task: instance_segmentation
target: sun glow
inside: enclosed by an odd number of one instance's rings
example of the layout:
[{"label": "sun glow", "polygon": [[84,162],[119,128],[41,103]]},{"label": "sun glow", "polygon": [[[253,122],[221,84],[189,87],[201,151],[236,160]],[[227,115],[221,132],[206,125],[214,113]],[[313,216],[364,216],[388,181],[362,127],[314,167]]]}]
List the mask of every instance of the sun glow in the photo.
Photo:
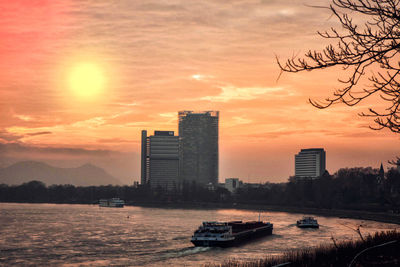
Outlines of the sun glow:
[{"label": "sun glow", "polygon": [[100,67],[94,64],[90,63],[80,63],[73,68],[70,74],[69,79],[69,84],[70,88],[75,95],[82,99],[91,99],[97,97],[103,91],[105,83],[105,78],[103,73]]}]

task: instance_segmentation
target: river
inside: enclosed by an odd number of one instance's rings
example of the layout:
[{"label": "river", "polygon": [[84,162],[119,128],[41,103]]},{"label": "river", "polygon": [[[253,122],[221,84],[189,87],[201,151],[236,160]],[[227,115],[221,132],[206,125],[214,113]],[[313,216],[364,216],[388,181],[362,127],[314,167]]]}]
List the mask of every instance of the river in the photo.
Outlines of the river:
[{"label": "river", "polygon": [[269,255],[278,255],[292,249],[315,247],[321,244],[332,244],[332,237],[340,241],[360,238],[355,230],[359,224],[363,235],[379,231],[398,228],[398,225],[369,221],[317,216],[320,229],[298,229],[294,223],[304,215],[281,212],[261,212],[261,219],[274,224],[273,235],[236,247],[226,249],[193,247],[190,238],[194,230],[204,221],[258,220],[259,213],[252,211],[228,209],[211,210],[146,208],[127,206],[123,208],[100,208],[94,205],[40,204],[24,204],[0,203],[0,265],[42,265],[83,266],[87,265],[108,266],[112,265],[137,266],[200,266],[206,263],[220,263],[232,259],[249,260],[263,258]]}]

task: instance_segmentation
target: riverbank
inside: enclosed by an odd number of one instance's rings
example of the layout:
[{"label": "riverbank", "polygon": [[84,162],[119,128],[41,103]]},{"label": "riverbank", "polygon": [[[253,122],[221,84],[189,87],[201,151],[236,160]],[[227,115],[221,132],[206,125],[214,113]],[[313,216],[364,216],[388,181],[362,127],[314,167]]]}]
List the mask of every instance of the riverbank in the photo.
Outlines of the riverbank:
[{"label": "riverbank", "polygon": [[284,266],[305,266],[309,267],[330,266],[399,266],[400,262],[400,254],[397,252],[400,251],[400,233],[394,231],[376,233],[372,236],[368,236],[363,240],[351,241],[336,243],[329,245],[321,246],[315,249],[307,249],[288,251],[283,256],[267,257],[263,259],[246,262],[235,260],[231,260],[221,264],[207,264],[206,267],[261,267]]},{"label": "riverbank", "polygon": [[375,212],[355,210],[335,209],[322,209],[303,207],[277,206],[268,205],[252,204],[226,203],[192,202],[137,202],[133,203],[128,203],[128,205],[144,207],[164,208],[185,209],[227,209],[250,210],[260,212],[265,212],[272,211],[293,213],[313,215],[317,216],[334,217],[375,221],[387,223],[400,224],[400,214],[385,212]]}]

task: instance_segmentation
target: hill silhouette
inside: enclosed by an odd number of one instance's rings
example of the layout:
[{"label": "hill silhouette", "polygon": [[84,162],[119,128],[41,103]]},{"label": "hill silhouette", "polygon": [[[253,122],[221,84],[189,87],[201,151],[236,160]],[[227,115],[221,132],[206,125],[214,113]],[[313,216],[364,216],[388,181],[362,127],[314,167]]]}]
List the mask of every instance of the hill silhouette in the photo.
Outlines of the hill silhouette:
[{"label": "hill silhouette", "polygon": [[76,168],[62,168],[51,166],[43,162],[31,161],[21,161],[5,168],[0,168],[0,183],[12,185],[16,185],[28,182],[34,180],[41,181],[47,185],[58,184],[71,184],[77,186],[104,185],[112,184],[113,185],[119,185],[121,182],[101,168],[98,167],[91,164],[85,164]]}]

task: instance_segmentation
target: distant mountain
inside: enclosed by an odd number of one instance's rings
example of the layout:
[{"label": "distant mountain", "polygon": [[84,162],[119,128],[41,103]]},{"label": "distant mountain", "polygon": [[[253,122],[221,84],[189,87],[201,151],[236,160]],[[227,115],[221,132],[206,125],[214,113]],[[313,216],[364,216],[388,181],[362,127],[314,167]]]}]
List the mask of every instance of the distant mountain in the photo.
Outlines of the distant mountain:
[{"label": "distant mountain", "polygon": [[27,182],[34,180],[43,181],[46,185],[59,184],[71,184],[77,186],[104,185],[110,184],[115,185],[121,184],[122,183],[109,174],[104,170],[91,164],[86,164],[76,168],[64,168],[54,167],[44,163],[35,161],[21,161],[5,168],[0,168],[0,184],[18,185]]}]

